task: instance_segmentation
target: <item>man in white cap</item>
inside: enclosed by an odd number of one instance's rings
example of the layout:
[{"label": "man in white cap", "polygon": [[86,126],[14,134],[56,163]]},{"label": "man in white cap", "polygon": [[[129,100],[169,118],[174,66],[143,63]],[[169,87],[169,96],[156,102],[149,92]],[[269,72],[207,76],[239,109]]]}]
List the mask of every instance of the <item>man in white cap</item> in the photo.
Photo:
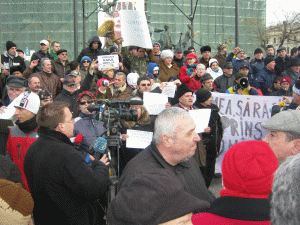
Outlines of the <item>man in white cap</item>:
[{"label": "man in white cap", "polygon": [[16,124],[11,130],[9,134],[7,145],[7,153],[11,158],[17,165],[20,171],[23,182],[27,190],[29,191],[26,179],[24,172],[24,163],[25,155],[29,147],[37,138],[37,128],[38,126],[36,120],[36,114],[38,113],[40,106],[40,100],[37,94],[30,92],[25,92],[20,94],[16,100],[18,102],[15,106],[16,109],[14,114],[17,119]]},{"label": "man in white cap", "polygon": [[36,51],[32,56],[30,61],[32,62],[34,60],[39,60],[36,62],[38,62],[37,66],[34,69],[33,73],[40,72],[43,70],[40,63],[43,58],[49,58],[50,60],[54,60],[53,54],[52,56],[48,51],[49,47],[49,42],[46,40],[44,39],[40,41],[40,49],[37,53]]}]

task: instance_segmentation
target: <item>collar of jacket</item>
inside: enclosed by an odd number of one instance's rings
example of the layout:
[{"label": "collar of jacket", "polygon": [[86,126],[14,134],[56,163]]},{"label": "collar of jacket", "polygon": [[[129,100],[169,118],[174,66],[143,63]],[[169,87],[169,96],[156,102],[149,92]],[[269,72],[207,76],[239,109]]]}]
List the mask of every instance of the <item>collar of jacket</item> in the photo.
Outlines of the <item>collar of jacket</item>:
[{"label": "collar of jacket", "polygon": [[[63,65],[60,60],[61,59],[57,59],[56,62],[61,63],[59,64]],[[66,60],[64,65],[67,66],[65,65],[69,64],[69,62],[70,61]]]},{"label": "collar of jacket", "polygon": [[10,53],[9,55],[7,51],[4,51],[3,55],[6,57],[13,58],[18,57],[18,53],[16,52],[14,56],[11,56]]},{"label": "collar of jacket", "polygon": [[168,168],[172,170],[173,171],[178,171],[178,168],[184,168],[182,167],[188,168],[191,166],[185,161],[180,163],[175,166],[170,165],[163,157],[160,153],[156,146],[155,142],[153,141],[152,140],[150,147],[150,151],[155,158],[156,158],[163,167],[167,169]]},{"label": "collar of jacket", "polygon": [[67,144],[72,145],[73,145],[69,138],[64,134],[60,132],[52,130],[48,129],[50,128],[43,127],[39,127],[38,132],[39,137],[43,137],[49,139],[49,138],[52,139],[56,139],[61,141]]},{"label": "collar of jacket", "polygon": [[72,96],[76,95],[76,92],[80,91],[78,90],[74,90],[76,91],[71,94],[70,92],[63,88],[63,90],[61,92],[62,94],[68,96]]},{"label": "collar of jacket", "polygon": [[[127,84],[125,83],[122,87],[117,89],[118,90],[122,92],[125,91],[126,87],[127,89]],[[112,93],[113,93],[114,86],[114,82],[113,82],[109,84],[109,87]]]},{"label": "collar of jacket", "polygon": [[240,198],[229,196],[225,196],[217,199],[213,202],[208,210],[205,210],[205,212],[209,212],[223,217],[235,219],[239,220],[254,221],[261,221],[270,220],[270,208],[269,199]]}]

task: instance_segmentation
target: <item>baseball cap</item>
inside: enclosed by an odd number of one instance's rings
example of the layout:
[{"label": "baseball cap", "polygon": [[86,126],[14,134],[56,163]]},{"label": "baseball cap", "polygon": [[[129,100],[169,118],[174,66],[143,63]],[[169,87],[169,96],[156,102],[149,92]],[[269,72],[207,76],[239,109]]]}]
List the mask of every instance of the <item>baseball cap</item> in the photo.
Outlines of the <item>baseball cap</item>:
[{"label": "baseball cap", "polygon": [[40,41],[40,45],[41,44],[49,45],[49,42],[46,40],[44,39]]},{"label": "baseball cap", "polygon": [[64,83],[63,81],[63,85],[69,86],[74,85],[75,85],[75,81],[72,76],[68,75],[65,77]]},{"label": "baseball cap", "polygon": [[5,84],[9,87],[26,87],[26,79],[23,77],[13,75],[9,75],[7,79],[7,84]]},{"label": "baseball cap", "polygon": [[16,99],[16,103],[18,103],[14,106],[17,108],[22,108],[27,110],[35,114],[37,114],[39,110],[40,106],[40,99],[38,95],[32,92],[28,91],[25,92],[20,94]]}]

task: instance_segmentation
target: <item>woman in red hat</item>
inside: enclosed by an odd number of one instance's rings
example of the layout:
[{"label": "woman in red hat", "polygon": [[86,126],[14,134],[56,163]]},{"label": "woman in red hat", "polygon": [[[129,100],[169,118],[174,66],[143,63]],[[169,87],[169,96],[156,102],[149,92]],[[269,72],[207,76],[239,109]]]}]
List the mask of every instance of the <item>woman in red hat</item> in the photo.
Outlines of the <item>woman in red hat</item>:
[{"label": "woman in red hat", "polygon": [[188,86],[189,86],[190,79],[194,77],[196,74],[196,68],[198,64],[197,57],[197,55],[193,53],[189,53],[186,57],[186,63],[181,67],[180,72],[179,79]]}]

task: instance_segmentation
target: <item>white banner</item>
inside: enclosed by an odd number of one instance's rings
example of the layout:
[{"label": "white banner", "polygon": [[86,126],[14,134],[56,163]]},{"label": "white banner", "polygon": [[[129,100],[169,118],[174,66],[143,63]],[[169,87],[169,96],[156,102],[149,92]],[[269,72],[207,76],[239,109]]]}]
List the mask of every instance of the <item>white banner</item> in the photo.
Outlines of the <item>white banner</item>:
[{"label": "white banner", "polygon": [[216,93],[212,92],[213,96],[213,103],[217,105],[220,109],[219,114],[221,118],[224,130],[223,138],[221,146],[221,155],[217,158],[216,169],[216,173],[220,173],[222,160],[225,153],[232,145],[241,141],[248,140],[262,140],[267,133],[268,132],[261,127],[261,123],[267,121],[271,116],[271,109],[274,103],[278,103],[282,101],[282,97],[272,96],[254,96],[246,95],[230,94]]},{"label": "white banner", "polygon": [[113,66],[117,71],[119,68],[119,58],[117,54],[113,55],[104,55],[98,56],[98,63],[99,65],[98,70],[100,71],[105,67],[103,66],[109,65]]},{"label": "white banner", "polygon": [[145,14],[145,12],[133,10],[121,10],[120,12],[121,24],[121,33],[124,40],[122,44],[122,46],[128,46],[132,45],[141,47],[146,48],[152,48],[152,43]]}]

